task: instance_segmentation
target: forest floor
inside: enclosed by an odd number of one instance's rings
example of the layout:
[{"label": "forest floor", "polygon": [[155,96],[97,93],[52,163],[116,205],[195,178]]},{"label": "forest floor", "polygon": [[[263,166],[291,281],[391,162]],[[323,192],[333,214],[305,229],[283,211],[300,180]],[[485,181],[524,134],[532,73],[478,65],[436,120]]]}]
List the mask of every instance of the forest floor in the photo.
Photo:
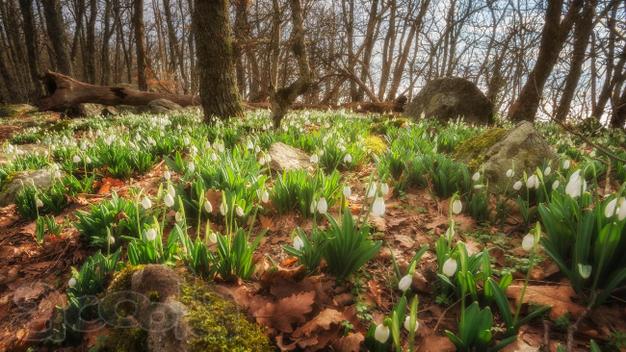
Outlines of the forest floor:
[{"label": "forest floor", "polygon": [[[172,251],[156,248],[156,257],[134,263],[127,252],[130,243],[144,249],[155,241],[145,236],[157,218],[157,240],[167,244],[184,208],[190,238],[201,238],[206,234],[228,234],[232,225],[250,229],[250,241],[263,234],[252,258],[254,273],[228,281],[217,269],[205,278],[217,292],[234,301],[271,339],[273,345],[283,350],[333,350],[340,351],[379,350],[454,351],[456,347],[444,331],[459,333],[462,307],[472,302],[471,295],[459,294],[461,284],[454,275],[465,270],[472,275],[481,307],[493,311],[493,323],[486,328],[494,338],[472,347],[484,351],[511,336],[518,336],[503,351],[556,351],[567,344],[568,329],[573,333],[572,350],[588,351],[592,339],[608,352],[626,349],[626,307],[623,291],[616,291],[610,299],[592,309],[537,241],[529,253],[521,243],[540,219],[535,206],[539,201],[527,195],[531,215],[520,212],[518,199],[524,199],[525,185],[520,193],[510,189],[504,197],[489,195],[480,203],[482,178],[452,156],[461,143],[482,133],[484,128],[459,124],[443,125],[341,111],[293,113],[278,132],[268,129],[269,119],[265,112],[248,112],[246,120],[210,127],[200,124],[198,110],[168,116],[125,115],[107,119],[97,118],[65,120],[54,114],[24,114],[0,119],[0,190],[6,188],[16,174],[50,167],[61,171],[62,196],[36,186],[32,200],[25,191],[15,202],[0,209],[0,351],[41,350],[105,350],[108,327],[83,333],[78,339],[51,341],[52,321],[59,309],[68,309],[68,295],[76,295],[82,265],[99,250],[106,253],[120,246],[122,265],[161,263],[182,271],[195,272],[181,240]],[[332,238],[331,217],[339,221],[347,211],[361,229],[367,227],[367,242],[381,247],[341,280],[333,273],[350,264],[324,259],[309,271],[303,265],[305,260],[285,251],[285,246],[301,247],[301,237],[321,232]],[[614,174],[620,166],[605,167],[593,146],[580,144],[573,136],[564,137],[556,126],[548,125],[539,128],[563,159],[551,166],[563,189],[573,169],[595,168],[588,189],[598,203],[621,188],[623,173]],[[265,161],[272,143],[283,142],[313,155],[314,176],[294,175],[289,191],[280,193],[278,184],[287,184],[286,176],[269,168]],[[503,287],[511,312],[525,316],[538,306],[551,306],[547,313],[517,327],[511,335],[500,307],[484,297],[488,278],[502,281],[509,275],[513,281]],[[390,336],[384,344],[376,341],[375,327],[391,319],[403,297],[420,299],[415,315],[418,325],[414,340],[403,326],[409,307],[402,314],[398,337]],[[140,224],[124,219],[121,211],[101,225],[110,231],[89,230],[78,213],[98,222],[95,205],[110,204],[113,193],[129,202]],[[446,258],[457,258],[460,267],[451,276],[445,272],[438,243],[448,237]],[[412,171],[409,163],[417,154],[437,159],[422,170]],[[618,146],[623,134],[589,136],[598,143]],[[59,229],[52,229],[34,220],[50,215]],[[171,184],[177,189],[174,207],[164,198]],[[464,255],[481,264],[472,269],[462,266]],[[217,253],[216,244],[208,236],[203,243],[209,252]],[[408,274],[410,287],[400,291],[401,279]],[[384,216],[374,208],[380,196],[384,204]],[[429,249],[413,264],[412,259],[424,245]],[[202,187],[202,202],[195,198],[195,187]],[[462,211],[453,210],[454,200],[462,201]],[[571,159],[572,167],[560,167],[558,163]],[[103,278],[105,287],[115,274],[111,272]],[[450,163],[449,171],[435,169],[445,163]],[[202,211],[207,201],[212,209],[208,215]],[[378,185],[373,197],[369,193],[372,183]],[[315,216],[306,211],[313,200]],[[518,173],[511,181],[526,180]],[[319,203],[324,198],[328,209]],[[70,174],[75,181],[64,180]],[[341,254],[349,257],[353,250]]]}]

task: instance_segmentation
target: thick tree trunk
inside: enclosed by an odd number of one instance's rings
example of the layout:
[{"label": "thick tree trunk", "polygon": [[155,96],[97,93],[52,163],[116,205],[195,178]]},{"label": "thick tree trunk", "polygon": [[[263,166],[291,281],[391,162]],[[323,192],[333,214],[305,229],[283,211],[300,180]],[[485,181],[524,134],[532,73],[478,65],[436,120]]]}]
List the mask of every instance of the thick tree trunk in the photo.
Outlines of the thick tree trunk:
[{"label": "thick tree trunk", "polygon": [[64,111],[83,103],[93,103],[105,105],[128,105],[137,106],[146,105],[151,101],[158,99],[166,99],[182,106],[199,105],[199,98],[194,96],[146,92],[130,89],[125,87],[101,86],[91,84],[79,81],[63,74],[52,72],[48,72],[45,76],[45,83],[49,95],[41,99],[38,103],[40,110]]},{"label": "thick tree trunk", "polygon": [[565,18],[561,22],[561,15],[563,0],[548,1],[548,3],[538,56],[535,65],[515,102],[511,106],[509,113],[509,118],[513,121],[521,121],[523,120],[534,121],[541,98],[544,86],[558,59],[559,54],[563,46],[564,42],[581,5],[582,0],[574,0],[571,5]]},{"label": "thick tree trunk", "polygon": [[615,106],[614,104],[613,110],[613,114],[611,119],[610,126],[614,128],[625,128],[626,118],[626,85],[623,89],[620,99]]},{"label": "thick tree trunk", "polygon": [[566,79],[565,86],[555,116],[556,121],[565,121],[569,112],[572,100],[574,96],[582,70],[582,66],[585,60],[585,55],[593,28],[593,20],[595,12],[596,0],[589,0],[585,5],[582,15],[575,25],[574,32],[574,40],[572,57],[570,70]]},{"label": "thick tree trunk", "polygon": [[24,37],[27,50],[27,55],[29,71],[31,79],[34,89],[31,96],[37,98],[41,96],[42,90],[40,74],[38,62],[36,30],[35,26],[33,9],[32,4],[32,0],[20,0],[19,3],[23,21],[22,22],[22,26],[24,33]]},{"label": "thick tree trunk", "polygon": [[137,64],[137,82],[139,89],[145,91],[147,90],[146,69],[145,39],[144,20],[143,12],[144,14],[144,0],[134,0],[134,7],[133,24],[135,33]]},{"label": "thick tree trunk", "polygon": [[96,84],[96,35],[95,37],[97,14],[97,0],[90,0],[90,15],[86,30],[86,59],[84,64],[85,66],[86,75],[88,82]]},{"label": "thick tree trunk", "polygon": [[214,0],[210,1],[196,0],[194,5],[193,20],[193,29],[195,37],[198,68],[200,75],[200,93],[206,121],[210,123],[216,117],[223,119],[227,119],[231,117],[241,116],[243,112],[237,87],[234,64],[234,52],[227,0]]},{"label": "thick tree trunk", "polygon": [[[365,37],[363,45],[363,50],[362,67],[360,73],[360,79],[363,83],[367,82],[370,75],[370,64],[377,30],[378,16],[378,0],[373,0],[371,4]],[[359,101],[363,100],[364,94],[364,90],[360,88],[358,96]]]},{"label": "thick tree trunk", "polygon": [[59,71],[64,74],[71,75],[72,73],[71,60],[69,55],[66,41],[65,26],[62,19],[60,1],[58,0],[42,0],[48,36],[50,38],[51,44],[54,50],[55,58],[57,65]]}]

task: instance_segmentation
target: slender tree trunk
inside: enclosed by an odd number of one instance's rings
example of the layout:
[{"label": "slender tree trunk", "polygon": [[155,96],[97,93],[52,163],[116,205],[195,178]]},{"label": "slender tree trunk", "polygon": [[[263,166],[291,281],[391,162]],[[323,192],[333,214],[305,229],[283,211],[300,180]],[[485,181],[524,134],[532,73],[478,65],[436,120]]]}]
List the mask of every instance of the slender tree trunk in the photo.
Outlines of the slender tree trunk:
[{"label": "slender tree trunk", "polygon": [[30,94],[32,98],[39,98],[43,92],[41,82],[38,60],[37,40],[33,9],[32,4],[32,0],[20,0],[19,3],[22,16],[22,25],[27,52],[28,66],[31,79],[34,88],[32,93]]},{"label": "slender tree trunk", "polygon": [[111,81],[111,69],[110,71],[111,64],[109,50],[110,40],[115,30],[111,26],[111,19],[112,5],[111,0],[105,0],[105,4],[103,22],[104,27],[103,31],[103,35],[101,53],[101,72],[100,81],[102,85],[110,85]]},{"label": "slender tree trunk", "polygon": [[97,17],[97,0],[90,0],[90,15],[86,30],[86,60],[83,64],[86,66],[85,70],[87,74],[87,81],[90,83],[96,83],[96,43],[95,28]]},{"label": "slender tree trunk", "polygon": [[193,28],[195,37],[198,66],[200,77],[200,93],[205,119],[209,124],[216,118],[225,119],[244,115],[236,83],[234,63],[234,57],[233,38],[230,23],[227,0],[214,0],[210,1],[196,0],[194,5],[193,20]]},{"label": "slender tree trunk", "polygon": [[621,96],[618,102],[613,106],[613,112],[610,123],[610,126],[614,128],[625,128],[626,118],[626,85],[625,85],[622,92]]},{"label": "slender tree trunk", "polygon": [[390,4],[389,26],[387,34],[384,41],[383,47],[382,60],[383,60],[378,95],[379,100],[383,100],[386,92],[390,72],[393,59],[393,53],[395,45],[396,33],[395,23],[396,19],[396,13],[397,9],[396,0],[390,0]]},{"label": "slender tree trunk", "polygon": [[59,0],[42,0],[48,36],[54,50],[55,58],[57,63],[58,71],[64,74],[72,75],[72,68],[67,46],[65,28],[62,17],[60,2]]},{"label": "slender tree trunk", "polygon": [[583,0],[574,0],[571,5],[565,18],[561,22],[561,11],[564,0],[554,0],[548,2],[537,61],[516,101],[511,106],[509,113],[509,118],[513,121],[521,121],[523,120],[534,121],[541,98],[544,86],[558,59],[559,54]]},{"label": "slender tree trunk", "polygon": [[143,91],[146,91],[148,87],[146,77],[146,58],[144,24],[144,0],[134,0],[134,5],[133,24],[135,32],[137,67],[137,80],[138,88]]},{"label": "slender tree trunk", "polygon": [[[363,52],[362,65],[360,73],[360,80],[365,83],[366,83],[370,75],[370,66],[373,48],[374,47],[378,13],[378,4],[379,0],[372,0],[369,12],[369,16],[363,47]],[[360,89],[358,95],[358,100],[361,101],[364,97],[364,93],[363,89]]]}]

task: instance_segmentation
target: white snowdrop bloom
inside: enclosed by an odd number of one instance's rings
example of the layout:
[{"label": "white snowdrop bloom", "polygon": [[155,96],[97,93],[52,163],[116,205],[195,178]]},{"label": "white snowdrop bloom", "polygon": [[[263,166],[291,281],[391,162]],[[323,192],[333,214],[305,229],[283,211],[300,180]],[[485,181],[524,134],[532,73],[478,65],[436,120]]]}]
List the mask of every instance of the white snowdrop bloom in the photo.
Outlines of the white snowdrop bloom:
[{"label": "white snowdrop bloom", "polygon": [[387,195],[389,192],[389,187],[387,183],[382,183],[380,186],[381,193],[384,195]]},{"label": "white snowdrop bloom", "polygon": [[478,185],[474,185],[473,188],[477,190],[482,189],[486,186],[482,184],[476,184]]},{"label": "white snowdrop bloom", "polygon": [[301,237],[299,236],[295,236],[293,240],[293,247],[297,250],[302,250],[303,246],[304,248],[304,243]]},{"label": "white snowdrop bloom", "polygon": [[449,258],[444,262],[442,270],[443,274],[449,277],[453,277],[457,270],[458,264],[456,260],[452,258]]},{"label": "white snowdrop bloom", "polygon": [[82,159],[81,158],[79,155],[74,155],[73,159],[72,159],[74,163],[80,163]]},{"label": "white snowdrop bloom", "polygon": [[257,144],[254,149],[255,153],[261,152],[260,151],[261,149]]},{"label": "white snowdrop bloom", "polygon": [[582,278],[586,280],[587,279],[591,276],[592,270],[592,266],[590,265],[584,265],[579,263],[578,266],[578,271],[581,277]]},{"label": "white snowdrop bloom", "polygon": [[115,135],[108,135],[104,140],[105,144],[109,146],[114,142],[116,138]]},{"label": "white snowdrop bloom", "polygon": [[552,188],[550,189],[554,190],[556,189],[560,186],[560,182],[559,180],[555,180],[552,185]]},{"label": "white snowdrop bloom", "polygon": [[378,324],[376,327],[374,336],[376,340],[380,343],[386,343],[389,338],[390,332],[389,328],[383,324]]},{"label": "white snowdrop bloom", "polygon": [[208,235],[209,242],[214,244],[217,243],[218,238],[216,233],[214,232],[210,232],[209,237]]},{"label": "white snowdrop bloom", "polygon": [[184,145],[186,146],[190,144],[191,142],[190,138],[188,136],[184,136],[183,141]]},{"label": "white snowdrop bloom", "polygon": [[571,161],[569,159],[565,159],[567,160],[564,160],[562,164],[562,168],[565,170],[569,169],[571,165]]},{"label": "white snowdrop bloom", "polygon": [[228,210],[228,205],[224,202],[222,202],[219,209],[220,213],[224,216],[227,214]]},{"label": "white snowdrop bloom", "polygon": [[452,204],[452,210],[453,214],[457,215],[461,213],[463,208],[463,206],[461,200],[457,199],[455,199]]},{"label": "white snowdrop bloom", "polygon": [[246,146],[247,149],[250,150],[254,149],[254,142],[253,144],[252,140],[248,140]]},{"label": "white snowdrop bloom", "polygon": [[149,144],[154,146],[155,144],[156,146],[156,142],[152,137],[148,137],[147,141]]},{"label": "white snowdrop bloom", "polygon": [[[406,330],[410,332],[410,316],[406,316],[405,320],[403,325],[405,329]],[[417,331],[419,327],[419,321],[416,320],[415,323],[414,331]]]},{"label": "white snowdrop bloom", "polygon": [[74,288],[77,284],[77,280],[73,277],[68,280],[68,285],[70,288]]},{"label": "white snowdrop bloom", "polygon": [[197,155],[198,150],[196,146],[194,145],[193,144],[190,148],[190,155],[194,156]]},{"label": "white snowdrop bloom", "polygon": [[166,170],[163,175],[164,179],[166,180],[170,180],[171,178],[171,172],[168,170]]},{"label": "white snowdrop bloom", "polygon": [[173,198],[175,198],[176,194],[176,191],[172,184],[168,184],[167,189],[167,193]]},{"label": "white snowdrop bloom", "polygon": [[453,238],[455,235],[455,227],[453,226],[449,226],[446,230],[445,235],[446,239],[450,242]]},{"label": "white snowdrop bloom", "polygon": [[110,246],[114,245],[116,240],[114,236],[109,235],[107,238],[108,243]]},{"label": "white snowdrop bloom", "polygon": [[518,180],[518,181],[513,184],[513,189],[517,191],[519,191],[522,187],[523,183],[522,182]]},{"label": "white snowdrop bloom", "polygon": [[526,251],[530,251],[533,249],[535,242],[535,237],[533,234],[529,233],[530,234],[525,235],[522,241],[522,248]]},{"label": "white snowdrop bloom", "polygon": [[398,284],[398,286],[399,290],[404,292],[410,288],[412,283],[412,277],[409,273],[401,278]]},{"label": "white snowdrop bloom", "polygon": [[325,198],[323,197],[321,197],[317,203],[317,211],[321,214],[326,214],[328,210],[328,204]]},{"label": "white snowdrop bloom", "polygon": [[37,197],[35,201],[37,209],[38,208],[42,208],[44,205],[42,201]]},{"label": "white snowdrop bloom", "polygon": [[188,171],[192,173],[195,171],[195,164],[193,162],[189,162],[188,167]]},{"label": "white snowdrop bloom", "polygon": [[506,172],[506,177],[511,178],[515,175],[514,171],[512,169],[508,169]]},{"label": "white snowdrop bloom", "polygon": [[243,217],[244,215],[244,211],[242,207],[238,205],[237,205],[235,209],[236,215],[239,217]]},{"label": "white snowdrop bloom", "polygon": [[580,174],[580,170],[575,171],[570,177],[565,189],[566,193],[572,198],[576,198],[580,196],[586,189],[586,182]]},{"label": "white snowdrop bloom", "polygon": [[352,163],[352,159],[353,160],[351,155],[350,154],[346,154],[343,159],[344,163],[348,164]]},{"label": "white snowdrop bloom", "polygon": [[314,200],[313,200],[310,205],[310,213],[313,214],[314,214],[316,210],[317,202]]},{"label": "white snowdrop bloom", "polygon": [[548,166],[544,169],[543,173],[545,173],[543,174],[547,176],[551,174],[552,170],[550,166]]},{"label": "white snowdrop bloom", "polygon": [[156,229],[152,228],[147,230],[146,231],[144,234],[145,238],[149,241],[153,241],[155,240],[157,236],[157,232]]},{"label": "white snowdrop bloom", "polygon": [[205,143],[205,148],[207,149],[211,149],[212,147],[211,142],[207,140]]},{"label": "white snowdrop bloom", "polygon": [[261,194],[260,199],[262,203],[268,203],[269,201],[269,192],[267,190],[263,189],[261,192]]},{"label": "white snowdrop bloom", "polygon": [[211,159],[212,161],[216,161],[218,160],[218,156],[214,153],[211,153]]},{"label": "white snowdrop bloom", "polygon": [[166,193],[164,197],[164,204],[168,207],[173,207],[175,202],[173,197],[168,193]]},{"label": "white snowdrop bloom", "polygon": [[626,198],[620,198],[622,199],[620,204],[619,209],[617,214],[619,222],[620,221],[626,219]]},{"label": "white snowdrop bloom", "polygon": [[319,161],[319,156],[316,154],[314,154],[310,156],[310,162],[314,164],[317,164]]},{"label": "white snowdrop bloom", "polygon": [[225,151],[225,147],[223,143],[221,141],[217,141],[219,142],[214,143],[214,147],[219,153],[223,153]]},{"label": "white snowdrop bloom", "polygon": [[211,202],[207,200],[206,199],[203,206],[206,213],[212,213],[213,209]]},{"label": "white snowdrop bloom", "polygon": [[367,192],[367,196],[368,198],[372,198],[376,196],[377,188],[377,182],[376,184],[375,182],[371,184]]},{"label": "white snowdrop bloom", "polygon": [[175,221],[178,222],[182,222],[184,219],[183,214],[180,212],[176,212],[175,215]]},{"label": "white snowdrop bloom", "polygon": [[351,188],[349,185],[347,185],[343,187],[343,191],[342,192],[345,198],[349,198],[350,197],[352,193]]},{"label": "white snowdrop bloom", "polygon": [[149,210],[152,206],[152,202],[149,197],[147,197],[147,196],[143,198],[141,202],[142,207],[147,210],[148,208]]},{"label": "white snowdrop bloom", "polygon": [[372,205],[371,213],[375,216],[383,216],[385,212],[385,203],[383,198],[379,196],[377,197],[376,197]]},{"label": "white snowdrop bloom", "polygon": [[528,178],[526,182],[526,187],[529,189],[534,189],[532,188],[538,189],[539,187],[539,179],[537,175],[534,174],[529,177]]},{"label": "white snowdrop bloom", "polygon": [[619,199],[615,198],[608,203],[607,204],[604,211],[604,214],[606,218],[609,218],[616,214],[618,210],[619,209],[617,205],[618,200]]},{"label": "white snowdrop bloom", "polygon": [[472,179],[475,182],[479,181],[481,176],[479,172],[477,172],[473,174]]},{"label": "white snowdrop bloom", "polygon": [[590,157],[594,158],[596,155],[596,150],[592,150],[589,154]]}]

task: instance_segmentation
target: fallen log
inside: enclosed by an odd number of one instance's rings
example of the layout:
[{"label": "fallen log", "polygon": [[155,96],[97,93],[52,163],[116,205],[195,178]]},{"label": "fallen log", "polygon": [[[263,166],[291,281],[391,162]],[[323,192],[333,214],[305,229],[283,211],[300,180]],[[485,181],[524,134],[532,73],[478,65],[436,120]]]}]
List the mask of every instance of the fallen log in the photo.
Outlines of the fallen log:
[{"label": "fallen log", "polygon": [[139,106],[146,105],[150,102],[157,99],[166,99],[184,107],[184,106],[199,105],[201,99],[197,96],[172,94],[166,93],[145,92],[125,87],[117,86],[103,86],[95,85],[79,81],[71,77],[58,73],[49,71],[45,74],[44,82],[48,95],[40,99],[37,105],[40,110],[63,111],[74,108],[80,104],[87,103],[92,103],[111,106],[118,105],[122,105]]}]

